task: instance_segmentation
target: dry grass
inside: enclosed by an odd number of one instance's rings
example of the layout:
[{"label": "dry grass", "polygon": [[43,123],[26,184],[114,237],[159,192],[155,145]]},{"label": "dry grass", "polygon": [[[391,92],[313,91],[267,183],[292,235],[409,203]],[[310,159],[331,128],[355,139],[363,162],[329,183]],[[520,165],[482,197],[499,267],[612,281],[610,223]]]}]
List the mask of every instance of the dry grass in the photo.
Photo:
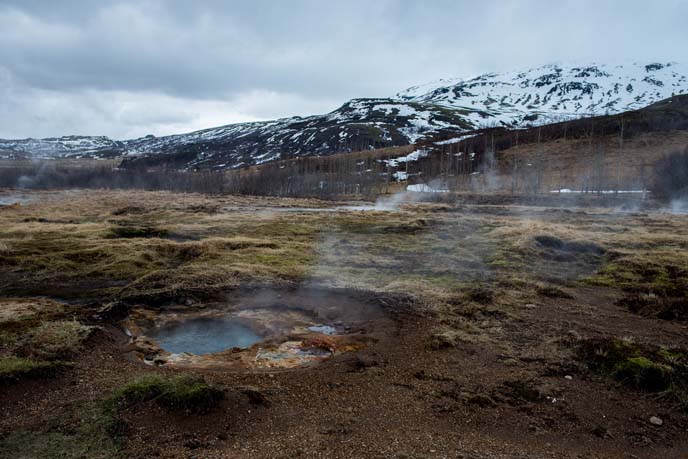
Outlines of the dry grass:
[{"label": "dry grass", "polygon": [[19,352],[25,357],[42,360],[63,360],[71,358],[77,355],[81,352],[84,340],[91,334],[93,328],[79,323],[75,321],[48,321],[29,331],[22,340],[19,346]]},{"label": "dry grass", "polygon": [[433,333],[430,340],[430,346],[434,349],[440,349],[456,347],[462,343],[477,343],[485,340],[485,337],[479,329],[467,322],[461,322],[450,326],[442,326],[436,329]]},{"label": "dry grass", "polygon": [[[604,209],[546,212],[542,209],[511,207],[509,212],[448,212],[452,206],[416,205],[404,212],[282,212],[287,207],[322,207],[332,205],[321,201],[248,197],[218,197],[160,192],[87,192],[37,193],[38,202],[0,213],[0,288],[40,295],[58,292],[62,296],[82,296],[103,299],[143,298],[151,299],[235,288],[247,284],[313,284],[324,286],[410,294],[425,312],[452,316],[481,306],[464,295],[478,283],[494,290],[494,308],[506,311],[536,300],[538,295],[565,298],[580,279],[617,288],[639,279],[637,267],[687,266],[688,237],[683,230],[686,218],[656,214],[651,216],[610,214]],[[130,232],[124,237],[112,237],[116,228],[155,229],[141,233]],[[561,241],[562,247],[549,247],[542,237]]]}]

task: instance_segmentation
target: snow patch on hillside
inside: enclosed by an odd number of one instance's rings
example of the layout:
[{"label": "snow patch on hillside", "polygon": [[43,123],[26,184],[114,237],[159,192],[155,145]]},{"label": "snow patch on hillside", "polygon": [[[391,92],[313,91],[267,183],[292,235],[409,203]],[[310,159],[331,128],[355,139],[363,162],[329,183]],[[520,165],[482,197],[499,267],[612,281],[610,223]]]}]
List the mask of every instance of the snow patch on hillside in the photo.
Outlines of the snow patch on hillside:
[{"label": "snow patch on hillside", "polygon": [[688,81],[686,69],[677,62],[662,63],[635,63],[620,65],[601,65],[567,66],[553,64],[518,72],[490,73],[464,79],[442,80],[410,88],[397,94],[396,99],[402,101],[430,103],[453,109],[482,110],[467,114],[468,119],[478,127],[493,125],[517,126],[554,122],[577,117],[618,113],[641,108],[672,96],[688,93]]}]

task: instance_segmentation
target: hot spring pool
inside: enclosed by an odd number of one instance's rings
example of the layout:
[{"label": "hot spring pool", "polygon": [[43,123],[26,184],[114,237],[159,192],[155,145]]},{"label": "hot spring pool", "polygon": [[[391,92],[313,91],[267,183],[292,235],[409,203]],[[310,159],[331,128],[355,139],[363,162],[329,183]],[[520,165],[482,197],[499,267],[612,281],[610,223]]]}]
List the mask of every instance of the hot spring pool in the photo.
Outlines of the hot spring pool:
[{"label": "hot spring pool", "polygon": [[225,318],[219,317],[200,317],[165,325],[159,328],[155,328],[148,331],[148,336],[155,339],[161,348],[170,353],[177,354],[185,352],[198,355],[214,353],[233,348],[247,348],[263,339],[247,326],[230,317]]}]

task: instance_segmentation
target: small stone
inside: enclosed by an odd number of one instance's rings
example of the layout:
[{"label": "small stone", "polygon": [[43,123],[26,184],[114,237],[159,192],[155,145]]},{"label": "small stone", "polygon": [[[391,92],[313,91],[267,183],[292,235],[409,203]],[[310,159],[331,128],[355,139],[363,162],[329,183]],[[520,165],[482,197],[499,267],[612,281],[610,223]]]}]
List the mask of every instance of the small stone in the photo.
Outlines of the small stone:
[{"label": "small stone", "polygon": [[663,420],[658,417],[654,416],[652,416],[649,421],[650,421],[650,423],[654,425],[659,426],[663,425]]},{"label": "small stone", "polygon": [[537,307],[535,304],[529,303],[527,304],[525,304],[525,308],[529,309],[533,309]]},{"label": "small stone", "polygon": [[567,380],[573,380],[573,377],[571,375],[567,375],[563,377]]}]

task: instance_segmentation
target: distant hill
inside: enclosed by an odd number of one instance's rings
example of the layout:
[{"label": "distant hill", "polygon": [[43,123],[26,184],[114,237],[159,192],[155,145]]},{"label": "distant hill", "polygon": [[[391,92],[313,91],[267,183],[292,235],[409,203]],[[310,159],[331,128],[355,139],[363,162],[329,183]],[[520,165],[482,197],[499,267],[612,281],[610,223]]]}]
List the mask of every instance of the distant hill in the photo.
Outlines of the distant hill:
[{"label": "distant hill", "polygon": [[408,145],[434,138],[458,135],[484,127],[501,126],[510,128],[549,123],[586,116],[619,113],[644,107],[672,96],[688,93],[688,79],[681,65],[674,63],[649,63],[619,66],[597,65],[575,66],[549,65],[520,72],[481,75],[474,78],[443,80],[410,88],[390,98],[351,100],[329,114],[304,117],[295,117],[263,122],[240,123],[183,134],[160,137],[148,136],[137,139],[118,141],[104,137],[72,136],[44,139],[0,140],[0,158],[11,159],[40,158],[124,158],[123,167],[170,167],[183,170],[210,169],[235,169],[285,159]]},{"label": "distant hill", "polygon": [[416,146],[426,153],[409,168],[411,181],[427,182],[434,176],[460,189],[542,192],[563,189],[582,191],[641,190],[650,188],[656,179],[655,163],[667,154],[688,148],[688,95],[680,95],[653,104],[641,109],[616,114],[577,119],[528,128],[487,128],[452,137],[439,137],[421,142]]},{"label": "distant hill", "polygon": [[535,122],[542,124],[580,117],[618,113],[638,109],[672,96],[688,93],[688,72],[678,63],[654,63],[642,64],[634,63],[625,65],[602,65],[568,66],[553,64],[524,71],[482,75],[466,79],[444,80],[410,88],[396,95],[399,100],[436,104],[448,108],[468,110],[479,109],[481,115],[469,117],[475,127],[481,124],[516,127]]}]

